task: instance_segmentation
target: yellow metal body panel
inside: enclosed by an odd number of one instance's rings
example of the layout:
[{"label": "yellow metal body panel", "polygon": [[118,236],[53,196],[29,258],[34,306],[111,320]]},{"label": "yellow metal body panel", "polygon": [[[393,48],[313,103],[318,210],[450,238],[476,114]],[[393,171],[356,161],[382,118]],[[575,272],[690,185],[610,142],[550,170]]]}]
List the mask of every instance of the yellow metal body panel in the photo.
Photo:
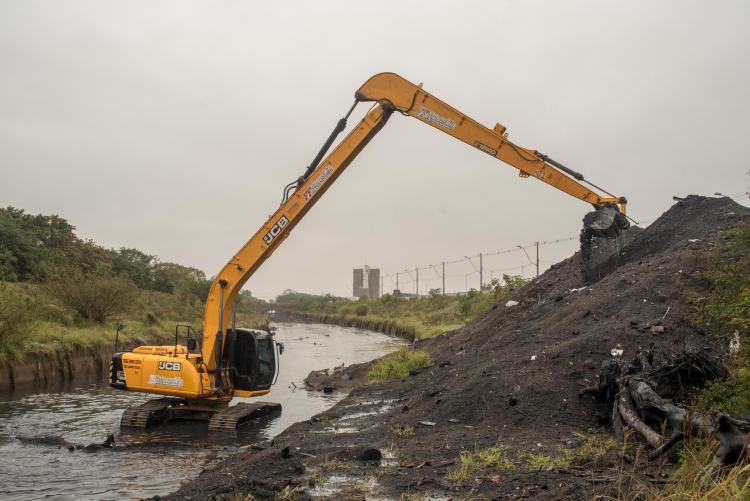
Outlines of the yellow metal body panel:
[{"label": "yellow metal body panel", "polygon": [[187,348],[182,345],[152,346],[146,345],[137,347],[132,350],[133,353],[153,354],[162,355],[172,355],[187,354],[188,352]]},{"label": "yellow metal body panel", "polygon": [[183,356],[174,356],[143,353],[129,352],[122,355],[123,372],[125,373],[125,381],[128,390],[188,398],[198,398],[207,394],[205,389],[210,387],[210,381],[208,375],[204,372],[199,374],[196,364],[200,359],[198,355]]},{"label": "yellow metal body panel", "polygon": [[247,391],[234,389],[234,396],[239,397],[248,398],[260,396],[270,393],[270,390]]}]

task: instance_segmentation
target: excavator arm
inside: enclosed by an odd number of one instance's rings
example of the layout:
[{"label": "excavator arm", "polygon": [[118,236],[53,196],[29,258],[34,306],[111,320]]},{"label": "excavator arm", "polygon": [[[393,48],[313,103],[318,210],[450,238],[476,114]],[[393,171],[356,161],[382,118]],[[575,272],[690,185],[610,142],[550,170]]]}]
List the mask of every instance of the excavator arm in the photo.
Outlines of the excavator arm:
[{"label": "excavator arm", "polygon": [[[369,79],[355,94],[356,101],[345,117],[341,119],[321,150],[302,176],[285,189],[282,204],[221,270],[214,280],[206,302],[202,356],[204,367],[211,383],[205,390],[208,394],[219,390],[221,378],[215,376],[221,372],[223,342],[235,301],[242,287],[263,262],[268,259],[295,226],[384,125],[394,111],[409,115],[490,155],[518,169],[522,177],[532,176],[599,209],[608,209],[612,216],[607,223],[627,227],[625,216],[626,199],[607,193],[603,195],[594,190],[604,191],[594,185],[584,186],[585,180],[582,175],[534,150],[523,148],[510,142],[505,127],[499,124],[492,129],[487,128],[423,90],[421,85],[415,85],[394,73],[380,73]],[[323,157],[339,133],[345,128],[346,120],[359,101],[376,102],[359,123],[327,156]]]},{"label": "excavator arm", "polygon": [[417,119],[518,169],[522,177],[532,176],[574,197],[589,203],[598,208],[610,204],[617,205],[621,213],[625,214],[627,200],[605,192],[607,196],[603,196],[594,191],[595,186],[587,187],[577,181],[586,182],[584,176],[536,151],[518,146],[509,141],[505,126],[497,123],[493,129],[489,129],[423,90],[421,85],[416,85],[393,73],[381,73],[372,77],[360,87],[355,96],[358,101],[374,101]]}]

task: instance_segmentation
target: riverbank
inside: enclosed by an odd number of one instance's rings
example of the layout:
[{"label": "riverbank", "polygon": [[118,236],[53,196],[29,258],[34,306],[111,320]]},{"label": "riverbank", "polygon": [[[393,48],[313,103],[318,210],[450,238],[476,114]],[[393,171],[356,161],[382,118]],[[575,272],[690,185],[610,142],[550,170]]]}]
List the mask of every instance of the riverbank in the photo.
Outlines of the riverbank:
[{"label": "riverbank", "polygon": [[397,336],[410,341],[430,338],[465,326],[510,293],[530,282],[522,277],[505,275],[502,280],[496,279],[486,286],[482,294],[473,288],[463,295],[445,296],[436,288],[426,297],[408,297],[386,294],[377,299],[364,299],[354,300],[329,296],[319,296],[293,292],[279,296],[274,307],[274,318],[316,322],[360,328]]},{"label": "riverbank", "polygon": [[[141,290],[128,310],[102,322],[82,318],[72,309],[53,298],[45,285],[32,283],[0,283],[0,292],[15,299],[15,309],[23,309],[25,318],[21,329],[16,328],[12,343],[4,343],[4,337],[0,334],[0,392],[19,388],[61,385],[76,379],[85,379],[100,375],[107,370],[115,345],[115,337],[118,323],[126,327],[119,334],[119,350],[129,350],[140,345],[174,344],[175,326],[182,323],[200,327],[204,304],[194,296]],[[256,328],[265,328],[268,319],[265,314],[255,310],[251,302],[243,300],[237,316],[239,325]],[[6,304],[0,301],[0,326],[13,317]]]},{"label": "riverbank", "polygon": [[[702,464],[692,460],[697,449],[691,440],[665,454],[648,457],[649,447],[630,431],[616,438],[624,430],[612,421],[613,395],[590,389],[602,381],[602,367],[623,367],[631,360],[675,360],[687,353],[699,353],[717,367],[727,363],[727,343],[721,337],[708,337],[697,321],[695,299],[710,295],[713,285],[706,277],[707,257],[731,237],[731,231],[750,225],[750,211],[724,199],[692,198],[681,202],[640,234],[626,240],[615,267],[594,284],[583,283],[578,254],[556,265],[532,283],[515,291],[463,328],[413,343],[413,349],[426,352],[432,363],[394,381],[368,384],[369,365],[330,371],[330,377],[348,380],[353,388],[347,397],[329,410],[290,427],[272,441],[259,443],[245,454],[225,460],[182,487],[169,499],[226,499],[248,495],[256,499],[361,499],[365,496],[388,499],[492,499],[514,497],[540,499],[643,498],[656,499],[684,495],[736,499],[746,496],[750,467],[735,467],[734,476],[718,481],[706,475],[705,468],[718,443],[703,442]],[[688,403],[701,387],[688,376],[661,390],[667,399]],[[704,373],[696,382],[712,377]]]},{"label": "riverbank", "polygon": [[273,317],[277,321],[320,323],[360,329],[377,332],[396,337],[409,341],[414,341],[419,336],[419,330],[417,326],[399,320],[331,314],[319,314],[307,312],[295,311],[286,311]]}]

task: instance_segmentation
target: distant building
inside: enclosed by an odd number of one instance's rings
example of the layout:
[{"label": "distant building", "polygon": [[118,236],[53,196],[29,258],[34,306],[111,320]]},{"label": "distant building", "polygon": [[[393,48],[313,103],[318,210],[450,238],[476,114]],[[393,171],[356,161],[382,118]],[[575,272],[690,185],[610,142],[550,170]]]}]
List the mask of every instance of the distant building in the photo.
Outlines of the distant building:
[{"label": "distant building", "polygon": [[361,298],[376,299],[380,297],[380,270],[375,268],[371,268],[368,266],[364,266],[364,268],[353,269],[353,296],[356,298]]}]

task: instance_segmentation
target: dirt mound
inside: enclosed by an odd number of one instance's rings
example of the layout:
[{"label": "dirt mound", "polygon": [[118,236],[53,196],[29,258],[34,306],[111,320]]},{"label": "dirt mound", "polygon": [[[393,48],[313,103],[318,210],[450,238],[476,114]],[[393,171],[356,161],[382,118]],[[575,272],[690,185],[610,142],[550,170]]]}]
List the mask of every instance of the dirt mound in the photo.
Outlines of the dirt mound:
[{"label": "dirt mound", "polygon": [[[416,348],[430,352],[434,366],[399,382],[361,386],[324,415],[289,428],[261,453],[227,463],[184,487],[176,495],[204,496],[218,492],[255,492],[252,481],[275,475],[284,447],[290,447],[295,460],[305,464],[282,481],[309,491],[305,478],[325,468],[336,449],[366,444],[395,455],[388,471],[379,473],[375,488],[380,495],[398,498],[405,491],[432,494],[481,494],[491,498],[522,493],[535,498],[590,498],[593,492],[616,495],[619,487],[604,481],[594,482],[571,473],[531,472],[521,469],[475,484],[458,487],[444,478],[461,451],[503,443],[512,450],[538,454],[555,454],[559,447],[574,443],[577,433],[609,433],[610,404],[579,393],[596,382],[602,364],[614,357],[632,358],[638,349],[650,348],[666,358],[691,347],[704,350],[719,361],[724,355],[723,348],[712,344],[691,322],[688,294],[701,294],[707,287],[699,273],[708,251],[727,237],[725,230],[750,223],[750,211],[725,198],[690,197],[677,203],[647,229],[626,231],[620,254],[599,268],[598,282],[585,285],[578,254],[552,267],[528,286],[518,290],[464,329],[416,343]],[[414,426],[413,438],[394,437],[393,427]],[[364,465],[348,470],[351,476],[374,474]]]},{"label": "dirt mound", "polygon": [[423,384],[429,394],[439,389],[439,396],[415,402],[409,411],[434,421],[456,418],[481,424],[501,422],[514,425],[514,440],[534,444],[538,442],[540,429],[569,431],[606,422],[610,411],[591,399],[578,399],[579,390],[595,382],[602,362],[614,356],[629,358],[651,345],[667,356],[681,352],[687,346],[713,348],[691,322],[685,291],[701,292],[704,285],[694,273],[708,250],[723,238],[722,231],[738,225],[750,223],[750,211],[727,199],[691,197],[676,204],[650,227],[633,235],[628,232],[616,268],[592,285],[586,286],[581,275],[578,254],[562,262],[510,297],[521,304],[509,307],[501,303],[461,331],[422,343],[421,348],[430,351],[437,361],[449,361],[451,365],[430,371],[409,381],[415,388]]}]

